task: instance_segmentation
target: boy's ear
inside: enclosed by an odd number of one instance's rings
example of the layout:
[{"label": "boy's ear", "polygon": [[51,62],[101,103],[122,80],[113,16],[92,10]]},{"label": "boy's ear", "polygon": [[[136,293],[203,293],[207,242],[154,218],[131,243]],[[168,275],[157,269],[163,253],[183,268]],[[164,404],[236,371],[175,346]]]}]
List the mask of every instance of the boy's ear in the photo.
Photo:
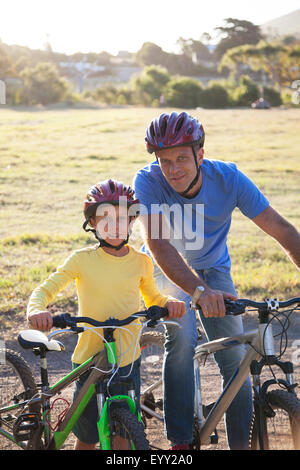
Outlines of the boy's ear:
[{"label": "boy's ear", "polygon": [[89,225],[93,228],[95,228],[96,222],[95,218],[93,217],[92,216],[89,220]]}]

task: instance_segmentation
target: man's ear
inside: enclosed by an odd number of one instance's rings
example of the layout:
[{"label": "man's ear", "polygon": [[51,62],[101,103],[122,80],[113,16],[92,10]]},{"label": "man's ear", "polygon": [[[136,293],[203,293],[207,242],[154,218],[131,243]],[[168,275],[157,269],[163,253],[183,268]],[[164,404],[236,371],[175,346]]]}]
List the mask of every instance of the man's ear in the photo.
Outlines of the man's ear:
[{"label": "man's ear", "polygon": [[198,163],[200,166],[203,162],[204,156],[204,148],[202,147],[200,148],[199,148],[197,152],[197,157]]}]

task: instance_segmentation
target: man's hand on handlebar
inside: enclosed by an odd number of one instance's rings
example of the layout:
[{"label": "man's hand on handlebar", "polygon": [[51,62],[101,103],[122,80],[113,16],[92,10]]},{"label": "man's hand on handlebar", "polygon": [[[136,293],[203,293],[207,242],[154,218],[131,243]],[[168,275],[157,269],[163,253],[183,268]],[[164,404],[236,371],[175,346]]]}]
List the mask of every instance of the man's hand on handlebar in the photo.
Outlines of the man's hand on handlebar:
[{"label": "man's hand on handlebar", "polygon": [[224,317],[226,312],[225,308],[224,299],[234,300],[233,301],[237,300],[236,296],[227,292],[217,290],[213,290],[207,287],[206,287],[199,299],[197,303],[201,308],[203,313],[204,317],[208,318],[217,317]]}]

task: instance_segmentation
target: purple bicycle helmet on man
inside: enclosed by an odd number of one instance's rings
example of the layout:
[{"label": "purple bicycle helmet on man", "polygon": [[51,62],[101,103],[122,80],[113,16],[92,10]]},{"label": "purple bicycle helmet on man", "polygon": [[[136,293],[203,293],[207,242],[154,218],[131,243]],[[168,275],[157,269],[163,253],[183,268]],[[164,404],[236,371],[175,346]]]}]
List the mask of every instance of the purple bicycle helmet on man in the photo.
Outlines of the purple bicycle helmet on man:
[{"label": "purple bicycle helmet on man", "polygon": [[200,166],[197,161],[197,150],[203,147],[205,138],[205,134],[202,124],[195,118],[184,112],[179,114],[175,111],[170,114],[162,114],[151,122],[146,131],[145,143],[146,143],[147,152],[156,154],[161,150],[184,146],[189,146],[192,148],[196,167],[196,175],[188,187],[180,194],[184,195],[190,191],[193,186],[197,183],[200,173]]}]

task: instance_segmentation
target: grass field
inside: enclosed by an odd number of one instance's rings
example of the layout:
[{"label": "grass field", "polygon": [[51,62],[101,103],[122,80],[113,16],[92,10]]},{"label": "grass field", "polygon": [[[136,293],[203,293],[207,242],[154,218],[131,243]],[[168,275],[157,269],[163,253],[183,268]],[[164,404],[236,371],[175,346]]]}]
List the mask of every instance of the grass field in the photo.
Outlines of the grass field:
[{"label": "grass field", "polygon": [[[83,223],[82,208],[83,200],[89,186],[102,179],[112,177],[131,184],[134,172],[151,160],[144,147],[144,134],[146,126],[153,117],[164,110],[135,108],[17,110],[0,108],[0,325],[2,333],[17,323],[24,321],[27,302],[32,289],[48,276],[71,251],[94,241],[80,229]],[[267,111],[243,110],[190,110],[203,122],[206,132],[205,157],[235,162],[264,192],[274,207],[300,230],[300,139],[299,124],[300,110],[294,109],[285,110],[276,109]],[[240,296],[250,296],[257,299],[271,294],[281,297],[300,294],[300,280],[299,273],[276,242],[270,239],[236,209],[234,213],[229,242],[233,268],[232,274]],[[58,297],[53,308],[73,309],[76,305],[76,293],[73,284]],[[133,241],[138,247],[141,243],[137,225]]]}]

